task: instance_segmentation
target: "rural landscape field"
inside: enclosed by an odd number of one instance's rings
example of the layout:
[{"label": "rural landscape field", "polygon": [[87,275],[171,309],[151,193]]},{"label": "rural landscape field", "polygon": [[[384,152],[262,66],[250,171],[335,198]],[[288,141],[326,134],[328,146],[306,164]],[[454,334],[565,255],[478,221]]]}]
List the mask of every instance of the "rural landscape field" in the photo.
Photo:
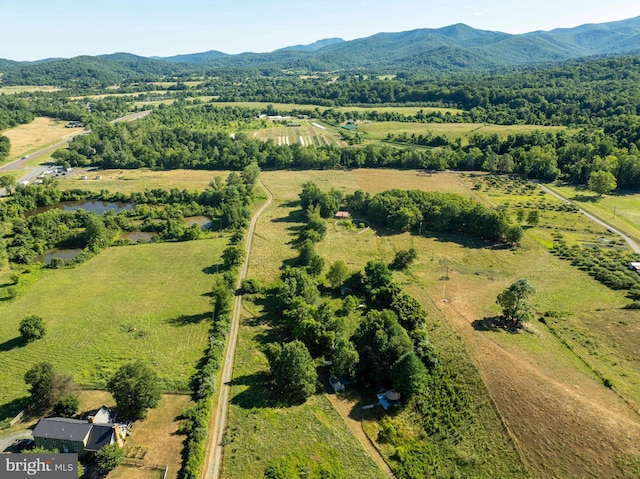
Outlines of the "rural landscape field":
[{"label": "rural landscape field", "polygon": [[87,55],[32,61],[0,60],[0,451],[0,477],[27,465],[26,454],[79,454],[70,477],[121,479],[618,478],[640,478],[640,108],[640,59],[634,46],[640,31],[640,17],[516,35],[458,25],[379,34],[348,41],[336,38],[259,53],[228,54],[217,51],[171,56]]}]

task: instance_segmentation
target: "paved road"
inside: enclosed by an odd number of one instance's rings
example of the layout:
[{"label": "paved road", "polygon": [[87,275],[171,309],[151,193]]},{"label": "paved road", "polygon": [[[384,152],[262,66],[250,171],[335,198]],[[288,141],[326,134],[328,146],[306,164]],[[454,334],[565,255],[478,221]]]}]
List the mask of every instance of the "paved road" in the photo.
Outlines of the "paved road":
[{"label": "paved road", "polygon": [[[220,475],[223,449],[223,442],[226,426],[231,387],[230,383],[232,379],[236,345],[242,307],[242,296],[238,295],[234,298],[232,318],[224,361],[220,387],[218,393],[217,408],[210,422],[210,443],[208,447],[207,460],[205,464],[205,479],[218,479]],[[267,201],[256,211],[251,220],[247,234],[247,238],[245,246],[245,259],[239,274],[236,289],[239,289],[242,280],[246,277],[251,250],[254,231],[258,218],[271,203],[273,199],[273,194],[260,179],[260,184],[267,194]]]},{"label": "paved road", "polygon": [[623,232],[617,229],[609,224],[586,211],[581,208],[573,202],[556,192],[541,184],[539,185],[541,189],[562,201],[573,205],[584,215],[592,221],[619,235],[628,243],[630,247],[635,253],[640,254],[640,246],[631,238]]},{"label": "paved road", "polygon": [[[33,159],[47,154],[66,145],[77,135],[73,135],[66,139],[49,146],[30,155],[14,161],[0,167],[0,174],[10,171],[24,170],[28,170],[15,181],[19,184],[26,181],[31,182],[50,168],[48,164],[44,164],[29,168],[24,166],[28,162],[32,161]],[[145,110],[145,111],[133,113],[111,121],[112,124],[127,121],[133,121],[145,117],[153,111],[151,110]],[[4,196],[7,192],[3,189],[0,189],[0,196]],[[80,134],[87,134],[91,132],[90,130]]]}]

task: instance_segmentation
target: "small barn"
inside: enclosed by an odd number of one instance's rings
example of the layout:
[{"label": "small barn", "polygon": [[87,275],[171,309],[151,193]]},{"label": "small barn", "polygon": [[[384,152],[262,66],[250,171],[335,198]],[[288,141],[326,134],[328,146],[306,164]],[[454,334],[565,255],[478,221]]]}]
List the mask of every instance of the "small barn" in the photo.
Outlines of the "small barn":
[{"label": "small barn", "polygon": [[350,216],[349,212],[345,211],[337,211],[335,215],[334,216],[335,219],[349,219],[350,217]]},{"label": "small barn", "polygon": [[630,262],[628,265],[629,269],[635,272],[640,274],[640,262]]}]

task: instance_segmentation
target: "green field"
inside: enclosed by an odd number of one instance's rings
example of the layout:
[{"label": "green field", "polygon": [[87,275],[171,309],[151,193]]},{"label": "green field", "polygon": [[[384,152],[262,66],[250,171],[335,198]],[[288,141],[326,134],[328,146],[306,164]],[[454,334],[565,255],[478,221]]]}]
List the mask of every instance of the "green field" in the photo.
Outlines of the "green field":
[{"label": "green field", "polygon": [[504,138],[510,134],[523,133],[530,133],[536,131],[551,131],[566,130],[566,127],[554,127],[530,125],[492,125],[472,123],[418,123],[396,122],[365,122],[358,125],[358,132],[367,134],[363,137],[367,140],[380,141],[387,139],[389,133],[396,135],[407,133],[409,136],[413,134],[418,135],[430,132],[434,135],[446,135],[449,140],[454,140],[457,138],[465,138],[473,134],[491,135],[495,133]]},{"label": "green field", "polygon": [[60,88],[52,86],[37,86],[25,85],[23,86],[6,86],[0,87],[0,94],[13,94],[27,92],[50,92],[59,91]]},{"label": "green field", "polygon": [[[203,271],[220,261],[220,253],[227,243],[225,239],[175,243],[162,243],[109,248],[90,260],[71,269],[44,270],[37,281],[15,299],[0,304],[0,314],[4,320],[0,324],[0,377],[3,387],[0,391],[0,404],[7,404],[25,395],[27,391],[22,375],[34,364],[41,361],[50,361],[56,370],[72,374],[76,382],[83,385],[104,385],[106,379],[122,364],[133,359],[144,359],[150,362],[169,388],[186,386],[207,343],[208,319],[211,309],[207,295],[210,287],[210,277]],[[43,339],[24,345],[18,336],[18,324],[23,317],[30,314],[41,315],[46,322],[47,332]],[[2,287],[8,286],[6,275]]]}]

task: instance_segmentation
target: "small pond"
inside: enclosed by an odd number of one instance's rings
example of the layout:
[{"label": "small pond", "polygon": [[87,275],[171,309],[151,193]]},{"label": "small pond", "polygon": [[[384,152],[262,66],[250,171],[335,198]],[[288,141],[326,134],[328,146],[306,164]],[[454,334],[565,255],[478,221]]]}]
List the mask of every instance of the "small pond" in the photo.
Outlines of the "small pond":
[{"label": "small pond", "polygon": [[155,233],[149,232],[123,232],[119,237],[123,239],[128,239],[134,242],[147,242],[151,241]]},{"label": "small pond", "polygon": [[189,227],[194,224],[198,224],[203,230],[207,230],[211,228],[213,221],[209,218],[205,216],[193,216],[191,217],[185,217],[184,219],[186,223]]},{"label": "small pond", "polygon": [[75,258],[83,249],[62,249],[54,248],[35,258],[34,261],[44,263],[47,265],[51,264],[53,258],[59,258],[65,261]]},{"label": "small pond", "polygon": [[85,200],[83,201],[72,201],[62,202],[55,205],[40,207],[30,211],[25,216],[29,216],[41,213],[53,209],[61,209],[66,212],[70,212],[82,209],[87,211],[96,213],[98,215],[103,215],[108,210],[113,210],[117,213],[127,210],[132,210],[135,206],[130,203],[112,202],[92,200]]}]

